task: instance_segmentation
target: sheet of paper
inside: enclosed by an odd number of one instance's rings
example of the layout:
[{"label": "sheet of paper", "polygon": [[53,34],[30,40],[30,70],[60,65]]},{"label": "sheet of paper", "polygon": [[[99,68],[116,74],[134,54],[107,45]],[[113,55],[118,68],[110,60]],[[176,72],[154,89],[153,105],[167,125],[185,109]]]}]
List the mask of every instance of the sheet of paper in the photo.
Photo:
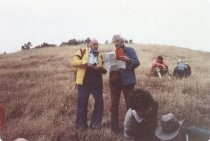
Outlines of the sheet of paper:
[{"label": "sheet of paper", "polygon": [[126,67],[126,63],[125,62],[121,60],[117,60],[116,62],[117,64],[117,68],[119,69],[122,68],[120,69],[125,69]]},{"label": "sheet of paper", "polygon": [[102,53],[102,54],[104,61],[105,68],[106,68],[108,72],[109,72],[120,69],[121,67],[121,69],[125,69],[126,68],[126,64],[125,62],[120,60],[116,60],[115,52],[110,52],[106,53]]}]

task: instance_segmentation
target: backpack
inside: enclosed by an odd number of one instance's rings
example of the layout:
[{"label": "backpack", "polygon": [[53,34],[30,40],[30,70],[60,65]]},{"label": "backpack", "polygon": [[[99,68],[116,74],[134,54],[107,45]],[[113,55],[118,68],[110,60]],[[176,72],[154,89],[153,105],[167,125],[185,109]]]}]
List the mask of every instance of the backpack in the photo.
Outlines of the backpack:
[{"label": "backpack", "polygon": [[178,69],[178,70],[182,71],[186,71],[185,70],[187,67],[185,63],[180,63],[177,65]]}]

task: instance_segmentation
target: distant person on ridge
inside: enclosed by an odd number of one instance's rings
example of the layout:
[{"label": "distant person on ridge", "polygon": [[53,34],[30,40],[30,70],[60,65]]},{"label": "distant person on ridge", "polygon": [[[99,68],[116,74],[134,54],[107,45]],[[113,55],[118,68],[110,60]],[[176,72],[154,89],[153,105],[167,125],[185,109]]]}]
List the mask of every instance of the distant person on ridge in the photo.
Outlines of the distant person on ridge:
[{"label": "distant person on ridge", "polygon": [[157,57],[153,62],[150,70],[150,74],[153,76],[157,76],[162,77],[167,73],[168,73],[168,66],[164,63],[163,58],[162,56],[157,56]]},{"label": "distant person on ridge", "polygon": [[135,69],[140,65],[140,63],[138,59],[138,57],[134,49],[130,47],[125,46],[123,37],[120,35],[114,35],[112,39],[115,46],[115,53],[117,60],[123,61],[124,65],[125,63],[125,68],[121,68],[115,71],[110,72],[110,77],[111,97],[111,128],[112,132],[117,133],[121,132],[120,131],[119,124],[119,105],[121,93],[121,91],[123,92],[126,104],[127,109],[131,108],[130,107],[129,97],[129,93],[133,90],[136,83]]},{"label": "distant person on ridge", "polygon": [[177,78],[180,78],[187,77],[191,75],[191,67],[181,59],[178,59],[177,64],[178,65],[174,68],[173,75],[174,76]]},{"label": "distant person on ridge", "polygon": [[102,116],[104,107],[103,105],[102,84],[102,74],[104,74],[108,71],[104,68],[104,64],[103,59],[101,53],[99,53],[98,48],[98,43],[96,39],[91,39],[86,49],[80,49],[76,54],[73,59],[73,66],[77,68],[76,79],[76,84],[78,85],[77,90],[78,90],[77,103],[76,127],[78,129],[84,129],[88,128],[87,121],[87,110],[88,102],[90,95],[91,94],[92,94],[95,101],[94,108],[90,125],[90,128],[96,129],[101,128]]}]

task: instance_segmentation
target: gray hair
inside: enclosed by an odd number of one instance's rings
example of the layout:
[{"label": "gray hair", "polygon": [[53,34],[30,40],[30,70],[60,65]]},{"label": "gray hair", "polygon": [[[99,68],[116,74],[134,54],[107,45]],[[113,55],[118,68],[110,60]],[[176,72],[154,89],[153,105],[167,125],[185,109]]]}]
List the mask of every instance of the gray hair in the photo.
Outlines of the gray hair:
[{"label": "gray hair", "polygon": [[124,44],[124,37],[123,39],[122,35],[118,34],[114,35],[113,34],[112,41],[117,40],[119,40],[123,42]]},{"label": "gray hair", "polygon": [[178,59],[177,63],[183,63],[184,61],[182,59]]}]

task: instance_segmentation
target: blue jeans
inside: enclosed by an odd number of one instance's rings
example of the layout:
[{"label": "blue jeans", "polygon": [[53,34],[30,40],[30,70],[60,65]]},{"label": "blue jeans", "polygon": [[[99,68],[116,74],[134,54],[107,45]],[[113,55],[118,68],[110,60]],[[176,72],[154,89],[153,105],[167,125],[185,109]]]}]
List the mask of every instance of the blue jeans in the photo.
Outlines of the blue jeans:
[{"label": "blue jeans", "polygon": [[101,126],[103,110],[104,109],[103,104],[102,86],[103,85],[97,84],[94,85],[92,84],[91,83],[87,85],[78,85],[78,89],[77,106],[76,124],[77,129],[78,128],[86,128],[88,127],[87,122],[87,112],[88,102],[90,95],[91,93],[95,101],[92,117],[91,122],[91,127],[100,128]]}]

